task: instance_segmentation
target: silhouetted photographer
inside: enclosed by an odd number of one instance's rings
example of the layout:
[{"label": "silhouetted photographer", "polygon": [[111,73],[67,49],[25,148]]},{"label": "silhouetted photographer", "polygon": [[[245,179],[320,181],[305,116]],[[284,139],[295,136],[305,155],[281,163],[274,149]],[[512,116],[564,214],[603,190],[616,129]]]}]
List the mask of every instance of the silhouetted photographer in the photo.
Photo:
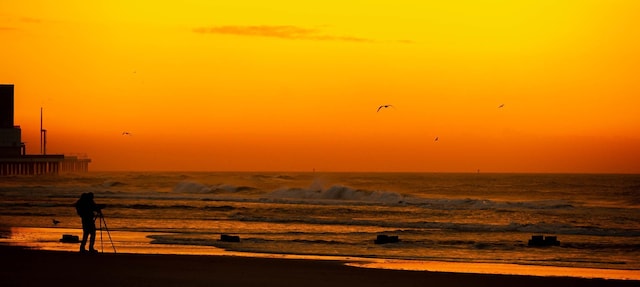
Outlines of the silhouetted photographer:
[{"label": "silhouetted photographer", "polygon": [[82,221],[83,235],[80,247],[80,252],[88,252],[85,248],[88,237],[89,239],[89,252],[97,253],[97,250],[94,249],[96,233],[96,229],[95,220],[102,216],[101,210],[107,206],[104,204],[96,204],[94,201],[94,196],[92,192],[87,193],[83,193],[80,198],[75,204],[75,206],[77,213],[81,218]]}]

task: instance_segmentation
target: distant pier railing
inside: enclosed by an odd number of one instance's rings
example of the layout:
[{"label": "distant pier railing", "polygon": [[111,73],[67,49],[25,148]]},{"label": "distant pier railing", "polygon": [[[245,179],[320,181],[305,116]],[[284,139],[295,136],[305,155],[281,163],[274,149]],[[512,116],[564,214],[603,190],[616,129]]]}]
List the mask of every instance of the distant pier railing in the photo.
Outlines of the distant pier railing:
[{"label": "distant pier railing", "polygon": [[82,158],[75,156],[68,156],[56,154],[57,155],[23,155],[19,157],[0,158],[0,176],[15,175],[40,175],[51,174],[55,175],[64,172],[68,173],[79,172],[88,172],[88,166],[91,161],[89,158]]}]

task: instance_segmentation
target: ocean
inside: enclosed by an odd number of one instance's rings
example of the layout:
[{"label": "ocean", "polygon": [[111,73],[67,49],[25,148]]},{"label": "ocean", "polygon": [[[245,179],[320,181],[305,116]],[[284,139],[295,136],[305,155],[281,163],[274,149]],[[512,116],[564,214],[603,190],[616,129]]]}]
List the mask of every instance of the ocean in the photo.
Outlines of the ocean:
[{"label": "ocean", "polygon": [[[96,202],[107,205],[96,225],[103,228],[98,233],[97,248],[104,252],[225,254],[240,253],[391,260],[430,261],[452,263],[482,263],[640,271],[640,175],[579,174],[400,173],[244,172],[91,172],[51,176],[17,176],[0,178],[0,242],[24,245],[53,250],[78,250],[78,244],[60,243],[61,234],[81,235],[81,223],[72,206],[83,192],[94,192]],[[556,237],[559,243],[551,246],[529,246],[529,240],[536,235]],[[378,235],[397,236],[398,242],[375,244]],[[220,240],[222,234],[239,237],[239,243]]]}]

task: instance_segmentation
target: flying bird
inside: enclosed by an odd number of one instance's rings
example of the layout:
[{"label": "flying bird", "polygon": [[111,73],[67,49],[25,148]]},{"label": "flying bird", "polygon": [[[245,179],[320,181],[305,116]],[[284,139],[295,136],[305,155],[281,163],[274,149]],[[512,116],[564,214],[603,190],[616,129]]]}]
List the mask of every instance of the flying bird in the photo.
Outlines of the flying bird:
[{"label": "flying bird", "polygon": [[53,226],[54,225],[56,225],[60,223],[61,222],[55,219],[52,219]]},{"label": "flying bird", "polygon": [[439,137],[435,137],[434,141],[438,141],[439,139]]},{"label": "flying bird", "polygon": [[126,132],[126,131],[122,133],[123,137],[125,135],[131,136],[132,135],[130,132]]},{"label": "flying bird", "polygon": [[394,107],[391,105],[382,105],[378,107],[377,112],[381,111],[380,110],[380,109],[385,108]]},{"label": "flying bird", "polygon": [[503,108],[504,106],[504,104],[500,104],[498,108]]}]

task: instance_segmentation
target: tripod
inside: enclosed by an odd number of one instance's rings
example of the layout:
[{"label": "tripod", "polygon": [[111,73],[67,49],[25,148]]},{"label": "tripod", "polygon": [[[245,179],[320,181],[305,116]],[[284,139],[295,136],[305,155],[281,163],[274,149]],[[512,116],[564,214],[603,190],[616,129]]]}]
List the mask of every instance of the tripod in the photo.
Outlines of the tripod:
[{"label": "tripod", "polygon": [[100,220],[100,241],[101,245],[102,253],[104,253],[103,231],[102,227],[104,223],[104,229],[105,229],[107,233],[113,249],[115,254],[116,252],[117,254],[116,250],[115,245],[114,245],[105,219],[104,218],[102,211],[98,211],[95,218]]}]

